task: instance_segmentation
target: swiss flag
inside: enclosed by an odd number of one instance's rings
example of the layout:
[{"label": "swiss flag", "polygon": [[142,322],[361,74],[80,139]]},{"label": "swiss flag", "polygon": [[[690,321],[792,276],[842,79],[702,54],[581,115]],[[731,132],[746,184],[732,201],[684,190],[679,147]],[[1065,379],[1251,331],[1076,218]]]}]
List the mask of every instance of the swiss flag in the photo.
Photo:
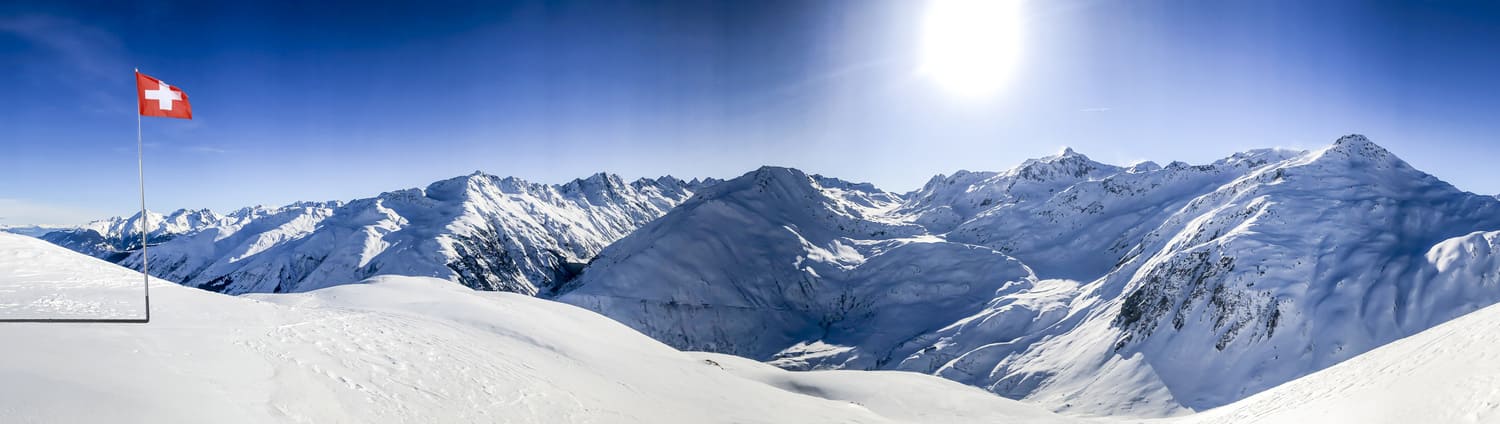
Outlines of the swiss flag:
[{"label": "swiss flag", "polygon": [[136,75],[139,112],[141,116],[148,116],[187,119],[192,119],[191,108],[186,95],[181,89],[169,85],[153,77],[141,73],[137,71]]}]

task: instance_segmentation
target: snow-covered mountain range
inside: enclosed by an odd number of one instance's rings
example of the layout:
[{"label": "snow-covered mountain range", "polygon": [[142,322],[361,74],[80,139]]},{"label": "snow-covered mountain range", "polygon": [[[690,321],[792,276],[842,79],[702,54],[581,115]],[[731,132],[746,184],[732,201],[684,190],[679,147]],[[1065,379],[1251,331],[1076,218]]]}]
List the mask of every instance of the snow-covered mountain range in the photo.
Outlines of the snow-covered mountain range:
[{"label": "snow-covered mountain range", "polygon": [[931,373],[1065,411],[1156,416],[1225,405],[1500,300],[1500,274],[1495,271],[1500,200],[1462,191],[1410,166],[1362,136],[1349,136],[1314,152],[1263,150],[1240,153],[1208,165],[1105,165],[1070,150],[999,173],[964,172],[935,178],[917,192],[899,195],[781,168],[764,168],[706,190],[605,250],[557,299],[596,310],[679,348],[733,353],[794,369],[898,369]]},{"label": "snow-covered mountain range", "polygon": [[[193,286],[229,293],[302,292],[387,274],[436,277],[476,288],[548,297],[597,311],[676,348],[736,354],[788,369],[904,370],[932,374],[1069,413],[1169,416],[1226,405],[1500,301],[1500,198],[1464,192],[1414,168],[1362,136],[1352,135],[1316,151],[1252,150],[1203,165],[1141,163],[1125,166],[1098,163],[1071,149],[1000,172],[959,172],[935,177],[919,190],[902,194],[787,168],[765,167],[728,181],[645,179],[630,183],[602,174],[555,187],[478,174],[350,202],[301,203],[279,208],[249,208],[226,215],[187,210],[152,219],[171,223],[152,232],[152,274]],[[79,230],[47,234],[50,241],[131,267],[139,267],[134,219],[113,219]]]},{"label": "snow-covered mountain range", "polygon": [[[1114,417],[1069,417],[932,376],[907,372],[869,371],[790,372],[735,356],[678,351],[587,310],[515,294],[478,292],[438,278],[385,276],[305,293],[226,296],[153,280],[154,315],[151,324],[7,324],[0,327],[0,338],[13,343],[0,353],[0,421],[9,422],[496,422],[519,423],[586,422],[635,423],[1091,423],[1142,422]],[[1495,399],[1500,395],[1500,333],[1493,331],[1500,309],[1497,304],[1243,400],[1199,414],[1149,421],[1157,423],[1494,422],[1500,415]],[[26,312],[59,316],[140,312],[139,273],[27,237],[0,233],[0,291],[33,299]],[[1461,251],[1443,249],[1437,262],[1452,265]]]},{"label": "snow-covered mountain range", "polygon": [[[200,288],[229,293],[300,292],[384,274],[436,277],[458,282],[476,289],[536,294],[566,280],[603,247],[663,213],[715,180],[684,181],[671,177],[624,182],[616,175],[600,174],[554,186],[476,173],[431,184],[424,189],[401,190],[347,202],[301,202],[277,208],[251,207],[220,215],[207,210],[185,210],[166,215],[151,213],[149,270],[155,276]],[[42,238],[71,249],[140,269],[138,216],[98,221],[76,230],[48,233]]]}]

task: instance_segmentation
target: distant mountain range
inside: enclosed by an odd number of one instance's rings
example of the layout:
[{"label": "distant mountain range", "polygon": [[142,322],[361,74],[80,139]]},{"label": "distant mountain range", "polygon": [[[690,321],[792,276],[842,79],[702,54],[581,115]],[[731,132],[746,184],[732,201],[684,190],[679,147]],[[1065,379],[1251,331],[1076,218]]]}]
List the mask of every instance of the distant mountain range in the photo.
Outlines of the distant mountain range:
[{"label": "distant mountain range", "polygon": [[[1062,411],[1157,416],[1225,405],[1500,300],[1500,198],[1464,192],[1414,168],[1362,136],[1351,135],[1317,151],[1253,150],[1202,165],[1141,163],[1128,166],[1102,164],[1069,149],[1001,172],[966,172],[936,176],[917,191],[901,194],[787,168],[766,167],[727,181],[662,178],[629,182],[603,174],[557,186],[477,174],[360,200],[245,209],[225,215],[187,210],[153,218],[151,261],[152,274],[187,285],[229,293],[305,291],[390,274],[436,277],[471,287],[547,297],[598,311],[678,349],[732,353],[791,369],[897,369],[933,374]],[[46,234],[43,239],[139,269],[137,216]]]},{"label": "distant mountain range", "polygon": [[[603,247],[663,213],[715,180],[684,181],[669,177],[624,182],[616,175],[599,174],[560,185],[546,185],[476,173],[434,183],[423,189],[407,189],[347,202],[301,202],[277,208],[251,207],[220,215],[208,210],[182,210],[169,214],[150,214],[149,269],[153,275],[190,286],[232,294],[306,291],[386,274],[434,277],[455,281],[475,289],[538,294],[569,278]],[[77,229],[47,233],[41,238],[71,249],[137,269],[141,269],[139,213],[133,217],[104,219]]]}]

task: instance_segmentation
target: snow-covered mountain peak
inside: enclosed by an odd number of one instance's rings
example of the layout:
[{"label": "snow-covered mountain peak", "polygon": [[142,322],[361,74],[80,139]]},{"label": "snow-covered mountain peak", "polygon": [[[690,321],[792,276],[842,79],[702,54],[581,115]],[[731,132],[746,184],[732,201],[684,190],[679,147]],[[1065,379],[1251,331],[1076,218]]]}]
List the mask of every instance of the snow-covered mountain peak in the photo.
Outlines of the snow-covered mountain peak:
[{"label": "snow-covered mountain peak", "polygon": [[820,188],[812,178],[800,170],[792,168],[771,166],[763,166],[755,170],[736,178],[730,179],[700,192],[697,197],[706,200],[751,196],[759,198],[773,198],[786,200],[801,199],[814,199],[824,196]]},{"label": "snow-covered mountain peak", "polygon": [[1357,134],[1352,134],[1340,138],[1333,144],[1316,152],[1313,160],[1339,160],[1355,162],[1372,165],[1378,167],[1387,167],[1410,168],[1410,166],[1383,147],[1376,144],[1364,136]]},{"label": "snow-covered mountain peak", "polygon": [[622,178],[617,175],[600,172],[585,178],[577,179],[562,185],[561,190],[565,192],[570,192],[574,191],[583,192],[602,192],[623,187],[625,184]]},{"label": "snow-covered mountain peak", "polygon": [[516,177],[501,177],[480,172],[452,178],[431,183],[423,191],[423,196],[443,201],[461,201],[465,199],[477,198],[489,194],[503,193],[508,194],[521,194],[534,193],[545,187]]},{"label": "snow-covered mountain peak", "polygon": [[1070,148],[1066,148],[1058,154],[1024,161],[1021,165],[1001,173],[998,177],[1003,178],[1008,177],[1026,179],[1036,181],[1075,180],[1080,179],[1096,179],[1119,172],[1123,168],[1094,161],[1087,156],[1077,152]]},{"label": "snow-covered mountain peak", "polygon": [[807,174],[795,168],[765,166],[739,177],[717,184],[702,191],[694,201],[735,203],[756,211],[783,217],[791,223],[820,222],[815,227],[837,229],[840,233],[854,237],[867,237],[871,234],[890,236],[919,234],[923,232],[920,227],[886,218],[887,213],[898,206],[903,201],[899,195],[883,191],[868,183],[854,183],[835,178]]},{"label": "snow-covered mountain peak", "polygon": [[1143,173],[1155,171],[1162,169],[1160,165],[1153,161],[1146,160],[1134,163],[1126,168],[1124,172],[1131,173]]},{"label": "snow-covered mountain peak", "polygon": [[[1275,148],[1266,148],[1264,149],[1255,149],[1235,153],[1225,158],[1213,162],[1213,166],[1232,166],[1247,169],[1251,169],[1288,160],[1306,154],[1306,151]],[[1177,164],[1181,162],[1173,162]]]},{"label": "snow-covered mountain peak", "polygon": [[1347,145],[1358,146],[1362,148],[1368,147],[1378,149],[1383,149],[1371,141],[1364,135],[1355,133],[1343,136],[1336,140],[1333,144],[1336,145]]},{"label": "snow-covered mountain peak", "polygon": [[907,195],[898,212],[909,220],[925,226],[933,233],[944,233],[988,210],[1004,205],[1045,200],[1080,182],[1101,180],[1109,176],[1125,172],[1125,168],[1097,162],[1071,149],[1066,149],[1061,154],[1026,160],[1021,165],[999,173],[959,171],[950,176],[936,176],[920,189]]}]

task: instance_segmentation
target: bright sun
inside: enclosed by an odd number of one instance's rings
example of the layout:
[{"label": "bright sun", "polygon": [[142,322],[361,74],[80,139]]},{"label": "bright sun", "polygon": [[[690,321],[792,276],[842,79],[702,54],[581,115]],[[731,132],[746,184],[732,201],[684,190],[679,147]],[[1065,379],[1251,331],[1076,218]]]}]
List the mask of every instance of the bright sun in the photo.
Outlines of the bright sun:
[{"label": "bright sun", "polygon": [[981,96],[993,93],[1005,83],[1020,53],[1020,0],[931,0],[924,21],[922,74],[932,79],[948,91],[965,96]]}]

